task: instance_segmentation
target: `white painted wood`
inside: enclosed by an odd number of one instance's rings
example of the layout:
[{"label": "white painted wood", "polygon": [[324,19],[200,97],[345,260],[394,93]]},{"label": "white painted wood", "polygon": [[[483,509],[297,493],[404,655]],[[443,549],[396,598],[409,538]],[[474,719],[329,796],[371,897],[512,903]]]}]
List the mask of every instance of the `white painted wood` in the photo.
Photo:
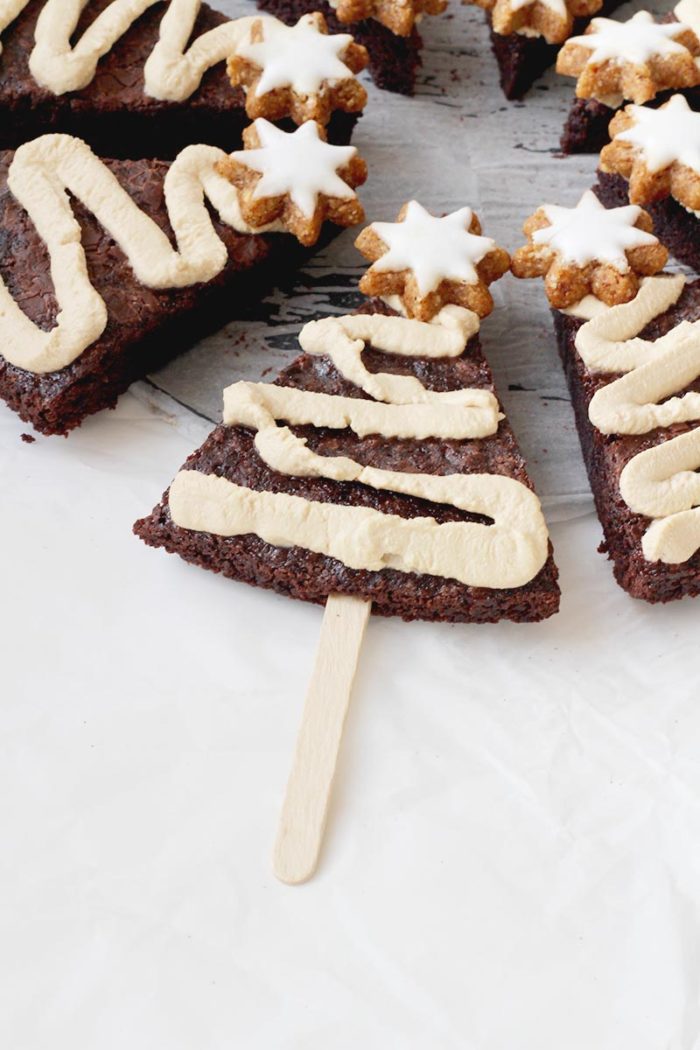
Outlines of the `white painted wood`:
[{"label": "white painted wood", "polygon": [[306,699],[292,766],[281,814],[273,856],[273,867],[276,877],[287,884],[299,884],[310,878],[316,870],[324,832],[338,755],[364,633],[371,609],[371,602],[351,596],[331,595],[326,604],[315,665]]}]

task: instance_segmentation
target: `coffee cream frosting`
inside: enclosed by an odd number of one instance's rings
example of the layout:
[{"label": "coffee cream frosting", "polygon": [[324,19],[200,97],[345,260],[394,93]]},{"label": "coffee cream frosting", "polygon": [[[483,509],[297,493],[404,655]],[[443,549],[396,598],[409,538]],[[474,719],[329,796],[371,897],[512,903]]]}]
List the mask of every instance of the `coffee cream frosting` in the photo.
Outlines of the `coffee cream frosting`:
[{"label": "coffee cream frosting", "polygon": [[[263,384],[239,383],[225,391],[224,423],[254,428],[256,451],[271,469],[289,475],[355,482],[374,488],[405,494],[491,518],[493,525],[465,521],[439,524],[433,517],[404,518],[367,507],[321,503],[283,493],[253,491],[216,476],[182,470],[171,485],[169,503],[173,521],[181,527],[226,536],[254,533],[268,543],[283,547],[296,546],[339,560],[351,569],[377,570],[388,568],[458,580],[465,585],[498,588],[522,586],[535,577],[548,557],[548,535],[539,502],[532,490],[513,478],[485,474],[436,476],[389,471],[363,465],[346,456],[329,457],[316,454],[289,427],[306,424],[337,429],[351,428],[358,436],[377,433],[390,438],[475,439],[495,434],[500,417],[495,397],[489,391],[461,390],[438,402],[416,381],[417,387],[400,391],[384,385],[381,401],[342,397]],[[375,315],[332,318],[305,327],[300,341],[314,353],[321,353],[321,333],[328,341],[324,350],[344,377],[356,383],[356,350],[348,353],[348,342],[366,342],[387,353],[439,358],[457,355],[455,332],[460,331],[461,352],[477,321],[457,307],[439,324]]]},{"label": "coffee cream frosting", "polygon": [[[680,275],[647,278],[633,302],[609,308],[582,326],[576,336],[576,349],[591,373],[615,373],[621,376],[598,390],[589,404],[589,419],[604,434],[639,435],[676,424],[700,419],[700,394],[692,391],[673,397],[700,378],[700,322],[683,322],[654,342],[639,337],[640,331],[679,300],[686,279]],[[688,560],[700,546],[700,440],[699,427],[635,455],[624,468],[620,477],[620,494],[632,511],[653,519],[641,543],[646,559],[674,564]]]},{"label": "coffee cream frosting", "polygon": [[39,374],[66,367],[101,335],[107,323],[106,304],[90,282],[79,224],[74,215],[68,193],[80,200],[122,249],[140,282],[156,289],[178,288],[213,279],[226,266],[228,250],[217,234],[205,202],[209,201],[224,223],[241,233],[263,232],[274,227],[262,227],[254,231],[242,220],[236,188],[216,171],[216,164],[227,155],[216,147],[197,145],[184,148],[171,165],[164,179],[165,204],[178,247],[174,249],[165,233],[133,200],[110,171],[82,140],[64,135],[46,135],[21,146],[16,152],[8,173],[9,189],[28,213],[48,251],[55,294],[59,309],[54,327],[48,332],[32,322],[16,303],[0,279],[0,339],[3,357],[13,365]]},{"label": "coffee cream frosting", "polygon": [[[144,67],[144,93],[159,100],[178,102],[186,100],[197,90],[206,71],[250,43],[253,23],[262,24],[265,49],[261,56],[270,64],[269,74],[278,86],[288,86],[302,94],[318,91],[329,78],[329,39],[304,21],[302,35],[271,16],[255,15],[229,21],[199,36],[188,46],[202,0],[170,0],[161,21],[159,38]],[[70,43],[87,0],[46,0],[36,25],[35,45],[29,57],[29,68],[38,84],[57,95],[85,88],[94,78],[98,62],[129,29],[136,20],[159,0],[115,0],[91,23],[74,46]],[[0,34],[20,14],[29,0],[0,0]],[[353,76],[352,72],[338,61],[331,66],[338,80]],[[300,42],[295,63],[290,62],[290,44]],[[352,38],[342,34],[343,46]]]}]

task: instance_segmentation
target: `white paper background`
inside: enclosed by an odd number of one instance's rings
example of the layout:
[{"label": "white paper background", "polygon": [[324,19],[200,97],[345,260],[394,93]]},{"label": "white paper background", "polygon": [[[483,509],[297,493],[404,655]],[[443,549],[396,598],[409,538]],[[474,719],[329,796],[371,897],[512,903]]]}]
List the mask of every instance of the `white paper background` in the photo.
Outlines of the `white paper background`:
[{"label": "white paper background", "polygon": [[[564,596],[561,615],[541,625],[474,627],[370,622],[343,751],[322,867],[309,885],[293,890],[274,882],[268,860],[320,621],[320,610],[231,583],[146,548],[130,534],[132,520],[148,511],[209,424],[147,404],[145,385],[68,438],[21,443],[22,423],[0,408],[2,686],[0,692],[0,1046],[5,1050],[427,1050],[692,1050],[700,1046],[700,782],[696,604],[649,608],[623,595],[596,549],[601,535],[581,479],[563,488],[556,479],[583,477],[568,407],[545,396],[563,389],[539,288],[504,283],[504,310],[489,321],[487,347],[550,502],[561,494],[581,516],[552,527]],[[518,239],[498,215],[498,197],[506,191],[534,207],[561,176],[555,160],[519,150],[526,178],[513,167],[496,177],[487,155],[499,124],[459,119],[435,88],[438,67],[446,71],[445,34],[478,22],[459,9],[453,22],[429,22],[425,36],[435,39],[415,102],[373,95],[376,111],[429,112],[465,176],[465,195],[443,182],[447,165],[409,191],[399,130],[382,145],[363,128],[363,147],[373,154],[375,218],[413,191],[432,205],[457,206],[474,186],[510,246]],[[501,110],[482,30],[451,58],[466,75],[452,87],[464,99],[481,80],[490,85],[492,110]],[[541,136],[556,95],[540,92],[518,115],[524,143]],[[569,450],[554,470],[532,453],[553,438]],[[168,384],[205,356],[197,350],[173,367]],[[507,390],[509,383],[533,387],[529,400]],[[239,373],[234,352],[223,380]]]}]

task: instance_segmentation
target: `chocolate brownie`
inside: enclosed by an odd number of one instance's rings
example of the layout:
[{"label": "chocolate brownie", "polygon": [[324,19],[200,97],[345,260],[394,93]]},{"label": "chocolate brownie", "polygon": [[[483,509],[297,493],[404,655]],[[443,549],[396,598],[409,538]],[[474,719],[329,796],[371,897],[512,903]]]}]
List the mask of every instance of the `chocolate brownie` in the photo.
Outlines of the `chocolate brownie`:
[{"label": "chocolate brownie", "polygon": [[421,37],[415,29],[408,37],[397,36],[373,18],[347,26],[339,22],[331,5],[324,0],[257,0],[257,7],[289,24],[295,24],[303,14],[319,11],[324,15],[331,33],[346,33],[351,32],[356,42],[367,49],[369,56],[369,70],[377,87],[411,96],[414,92],[416,72],[421,63],[420,52],[422,45]]},{"label": "chocolate brownie", "polygon": [[[0,57],[0,148],[9,149],[46,132],[63,132],[82,138],[99,154],[114,158],[173,157],[187,144],[204,142],[230,151],[240,146],[242,130],[251,122],[245,114],[243,90],[231,87],[223,61],[206,72],[198,89],[184,102],[160,101],[144,94],[144,66],[157,40],[166,4],[159,2],[145,12],[100,60],[94,79],[83,89],[58,96],[38,85],[29,71],[28,60],[34,44],[35,25],[46,0],[32,0],[2,35],[2,53]],[[329,142],[348,143],[358,114],[335,112],[328,127]],[[203,3],[195,23],[192,39],[230,20]],[[112,0],[90,0],[81,16],[76,34],[82,33]]]},{"label": "chocolate brownie", "polygon": [[[651,215],[654,225],[654,233],[676,259],[698,272],[700,271],[700,220],[680,204],[671,196],[654,203],[645,203],[643,207]],[[609,208],[629,205],[628,182],[621,174],[603,172],[599,170],[597,174],[598,182],[593,190],[605,206]]]},{"label": "chocolate brownie", "polygon": [[[700,551],[683,564],[674,565],[646,560],[640,545],[651,520],[633,512],[622,498],[619,483],[622,468],[638,453],[697,427],[697,423],[685,423],[657,429],[642,435],[606,435],[597,430],[589,420],[589,405],[594,393],[617,377],[590,373],[575,348],[576,335],[583,321],[553,310],[559,352],[565,369],[585,461],[598,515],[603,527],[605,541],[601,549],[612,560],[615,579],[631,596],[655,603],[700,594]],[[678,302],[646,327],[641,334],[644,339],[657,339],[683,321],[700,320],[700,280],[686,285]],[[700,382],[696,381],[686,390],[700,390]]]},{"label": "chocolate brownie", "polygon": [[[537,621],[556,613],[559,602],[558,575],[551,552],[537,576],[524,586],[511,589],[468,587],[454,580],[394,570],[370,571],[350,569],[337,560],[299,547],[282,548],[265,542],[254,535],[227,537],[180,528],[171,520],[167,491],[150,516],[135,523],[134,532],[151,546],[162,547],[188,561],[240,581],[269,588],[292,597],[323,604],[331,593],[355,594],[371,599],[376,614],[413,619],[468,622]],[[467,520],[486,521],[455,508],[353,482],[337,482],[322,478],[289,476],[270,469],[255,451],[253,431],[243,427],[219,426],[185,464],[185,469],[218,475],[247,488],[300,495],[315,502],[365,506],[406,518],[428,515],[440,522]],[[426,474],[490,473],[507,475],[532,488],[511,427],[502,419],[497,434],[481,440],[389,439],[376,434],[360,438],[351,431],[295,427],[293,432],[306,438],[311,450],[325,456],[349,456],[355,461],[383,469]],[[415,376],[428,388],[441,391],[470,387],[493,390],[492,374],[482,354],[478,337],[472,338],[460,359],[399,358],[368,347],[362,357],[368,370]],[[280,386],[364,399],[365,393],[342,377],[328,358],[302,354],[274,380]],[[371,300],[360,313],[392,313],[379,300]]]},{"label": "chocolate brownie", "polygon": [[[211,282],[178,289],[154,290],[138,282],[124,254],[90,212],[73,199],[74,213],[80,224],[90,280],[105,302],[109,317],[102,335],[67,367],[45,374],[37,374],[8,363],[0,354],[0,395],[19,416],[44,434],[66,434],[88,415],[113,405],[130,383],[161,365],[207,333],[236,317],[239,307],[265,291],[309,254],[289,235],[242,235],[216,221],[216,231],[228,248],[228,262],[224,270]],[[7,173],[13,154],[0,152],[0,272],[10,293],[31,321],[48,330],[55,322],[57,312],[47,250],[28,214],[21,208],[7,187]],[[109,161],[104,162],[140,207],[172,237],[163,195],[163,180],[169,165],[161,161]]]}]

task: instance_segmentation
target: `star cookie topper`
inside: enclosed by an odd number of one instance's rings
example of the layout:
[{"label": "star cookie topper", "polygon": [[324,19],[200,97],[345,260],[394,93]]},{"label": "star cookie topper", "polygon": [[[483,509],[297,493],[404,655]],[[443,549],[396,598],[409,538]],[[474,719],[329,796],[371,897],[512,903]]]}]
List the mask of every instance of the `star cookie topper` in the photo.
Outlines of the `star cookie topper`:
[{"label": "star cookie topper", "polygon": [[377,21],[397,36],[410,36],[416,23],[425,15],[433,15],[441,13],[446,9],[447,0],[334,0],[333,6],[335,15],[341,23],[348,24],[369,19]]},{"label": "star cookie topper", "polygon": [[601,152],[600,165],[603,172],[620,174],[629,181],[629,199],[634,203],[651,203],[672,195],[685,207],[693,211],[700,210],[700,113],[692,111],[683,95],[674,95],[666,104],[656,109],[643,106],[630,105],[615,115],[610,125],[611,142]]},{"label": "star cookie topper", "polygon": [[328,220],[340,226],[351,226],[363,221],[365,213],[354,190],[367,179],[367,167],[355,147],[333,145],[326,142],[323,127],[310,120],[291,132],[285,132],[261,117],[243,132],[244,150],[232,153],[217,166],[219,173],[237,186],[242,218],[255,229],[275,223],[295,235],[302,244],[308,246],[316,243],[324,221]]},{"label": "star cookie topper", "polygon": [[496,34],[505,36],[517,33],[535,37],[542,37],[549,44],[562,43],[571,35],[575,18],[585,17],[595,14],[602,6],[602,0],[463,0],[467,3],[474,3],[491,12],[492,28]]},{"label": "star cookie topper", "polygon": [[630,100],[636,103],[643,103],[652,99],[661,91],[695,86],[700,82],[700,70],[696,61],[700,53],[700,42],[691,28],[681,22],[657,23],[649,12],[641,11],[624,23],[606,18],[594,18],[585,33],[567,40],[557,58],[557,72],[578,77],[576,97],[587,98]]},{"label": "star cookie topper", "polygon": [[486,317],[494,307],[488,285],[503,275],[509,268],[509,254],[497,246],[493,239],[482,236],[479,220],[471,208],[465,207],[442,217],[434,216],[414,200],[403,205],[395,223],[376,222],[365,228],[356,240],[356,247],[373,263],[358,285],[367,296],[398,296],[408,317],[428,321],[447,304],[457,304],[475,312],[480,317]]},{"label": "star cookie topper", "polygon": [[669,254],[651,231],[653,222],[648,214],[635,204],[607,210],[589,189],[574,208],[544,205],[528,218],[523,227],[529,243],[513,255],[512,272],[518,278],[544,277],[547,296],[553,308],[565,309],[575,305],[591,293],[607,305],[615,305],[633,300],[639,289],[640,277],[653,275],[664,267]]},{"label": "star cookie topper", "polygon": [[367,100],[367,92],[354,76],[368,65],[368,56],[365,48],[355,43],[349,34],[329,35],[323,14],[316,12],[302,16],[294,26],[287,26],[275,19],[259,18],[252,25],[249,38],[238,46],[235,54],[228,61],[227,68],[232,87],[241,86],[246,93],[246,112],[251,119],[263,117],[273,121],[290,117],[297,125],[311,119],[326,125],[334,111],[357,112],[363,109]]}]

